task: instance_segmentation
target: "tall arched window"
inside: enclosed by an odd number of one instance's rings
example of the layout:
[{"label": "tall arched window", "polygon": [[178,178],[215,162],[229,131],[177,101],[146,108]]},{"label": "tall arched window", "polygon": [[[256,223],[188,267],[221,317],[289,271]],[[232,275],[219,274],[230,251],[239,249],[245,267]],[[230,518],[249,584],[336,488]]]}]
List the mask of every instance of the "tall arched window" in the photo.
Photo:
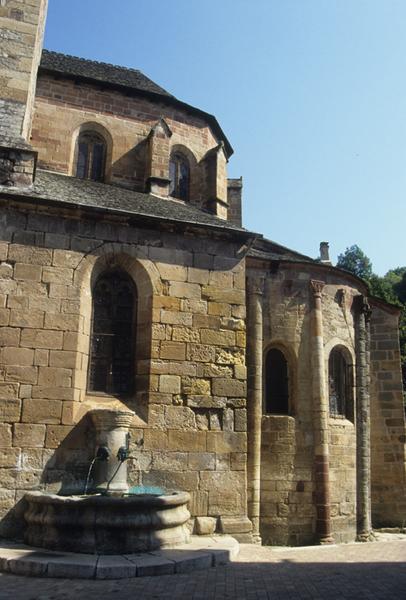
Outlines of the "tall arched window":
[{"label": "tall arched window", "polygon": [[329,357],[328,379],[329,391],[329,400],[330,414],[333,416],[341,416],[346,417],[350,420],[353,420],[352,391],[352,366],[349,361],[345,352],[340,346],[336,346],[332,350]]},{"label": "tall arched window", "polygon": [[271,348],[266,355],[265,368],[265,409],[267,413],[276,414],[289,414],[289,395],[288,366],[287,361],[282,351],[276,348]]},{"label": "tall arched window", "polygon": [[102,181],[104,177],[106,157],[106,142],[102,136],[94,131],[87,130],[80,133],[77,141],[76,156],[76,176],[83,179],[90,179],[96,181]]},{"label": "tall arched window", "polygon": [[101,274],[93,287],[93,303],[89,365],[89,391],[114,395],[127,395],[133,391],[134,383],[135,312],[136,300],[136,292],[134,284],[128,275],[122,271],[116,270]]},{"label": "tall arched window", "polygon": [[169,175],[170,181],[169,192],[171,196],[185,201],[189,200],[190,174],[190,169],[188,160],[181,153],[177,152],[171,155],[169,166]]}]

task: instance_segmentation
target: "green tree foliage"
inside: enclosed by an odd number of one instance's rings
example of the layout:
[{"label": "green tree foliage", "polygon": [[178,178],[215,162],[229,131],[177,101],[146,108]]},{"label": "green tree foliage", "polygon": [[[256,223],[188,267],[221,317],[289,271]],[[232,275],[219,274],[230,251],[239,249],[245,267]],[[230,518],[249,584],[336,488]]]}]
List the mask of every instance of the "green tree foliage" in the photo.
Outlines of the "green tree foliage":
[{"label": "green tree foliage", "polygon": [[390,270],[382,277],[373,273],[371,261],[357,245],[353,245],[345,250],[345,252],[338,257],[337,267],[344,269],[364,279],[369,286],[372,295],[382,299],[387,302],[398,305],[402,310],[399,321],[399,331],[402,371],[405,394],[405,405],[406,403],[406,266],[394,268]]},{"label": "green tree foliage", "polygon": [[350,272],[363,279],[368,280],[372,277],[372,264],[369,258],[363,252],[358,245],[352,245],[351,247],[347,247],[344,253],[338,256],[337,267],[341,268]]},{"label": "green tree foliage", "polygon": [[406,304],[406,269],[401,279],[396,283],[395,282],[394,289],[396,294],[399,301],[405,304]]}]

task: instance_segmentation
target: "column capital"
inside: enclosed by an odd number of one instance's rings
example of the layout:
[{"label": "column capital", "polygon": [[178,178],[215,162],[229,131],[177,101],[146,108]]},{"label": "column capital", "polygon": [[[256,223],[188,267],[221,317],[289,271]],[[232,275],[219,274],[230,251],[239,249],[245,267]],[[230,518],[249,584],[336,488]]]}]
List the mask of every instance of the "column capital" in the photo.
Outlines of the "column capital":
[{"label": "column capital", "polygon": [[247,290],[249,295],[263,295],[264,292],[265,278],[264,276],[256,276],[254,277],[248,277],[247,280]]},{"label": "column capital", "polygon": [[361,294],[354,298],[354,302],[355,306],[359,313],[364,315],[366,323],[367,322],[369,322],[371,318],[372,312],[372,310],[367,297]]},{"label": "column capital", "polygon": [[325,283],[321,281],[317,280],[310,280],[310,287],[312,292],[315,298],[316,297],[321,298],[321,295],[325,285]]}]

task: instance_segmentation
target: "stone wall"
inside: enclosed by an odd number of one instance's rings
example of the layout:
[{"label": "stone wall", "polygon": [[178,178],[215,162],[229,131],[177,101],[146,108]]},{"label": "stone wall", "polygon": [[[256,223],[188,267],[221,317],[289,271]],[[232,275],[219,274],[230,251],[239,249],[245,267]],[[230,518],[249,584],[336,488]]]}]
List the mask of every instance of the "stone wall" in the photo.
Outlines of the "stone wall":
[{"label": "stone wall", "polygon": [[374,303],[371,324],[371,343],[370,347],[371,361],[371,452],[372,516],[374,526],[404,526],[406,515],[406,491],[405,462],[406,456],[405,449],[406,435],[403,401],[398,332],[398,311],[384,310],[381,305]]},{"label": "stone wall", "polygon": [[[354,356],[354,326],[351,308],[353,295],[359,293],[350,283],[325,269],[318,271],[311,267],[289,265],[273,273],[263,271],[266,281],[263,303],[263,339],[264,361],[268,349],[275,347],[281,349],[288,361],[290,403],[289,416],[273,415],[264,415],[262,422],[261,495],[261,534],[265,543],[280,544],[305,544],[313,542],[315,533],[314,484],[314,469],[312,381],[310,327],[311,306],[310,279],[322,279],[326,283],[322,295],[323,330],[326,378],[328,382],[328,359],[330,351],[338,344],[345,347],[350,355]],[[333,534],[337,541],[354,540],[356,535],[356,518],[355,429],[354,422],[342,417],[330,418],[328,424],[331,518]]]},{"label": "stone wall", "polygon": [[0,81],[0,110],[2,117],[0,121],[0,135],[15,138],[22,137],[28,139],[31,126],[32,107],[35,89],[37,69],[41,52],[47,4],[47,0],[16,0],[12,2],[8,1],[0,3],[0,38],[2,49],[2,55],[0,59],[1,70]]},{"label": "stone wall", "polygon": [[[106,220],[96,221],[86,214],[72,216],[63,210],[45,213],[35,206],[16,206],[4,213],[1,228],[0,259],[0,343],[0,403],[2,452],[0,474],[2,534],[15,534],[16,513],[11,510],[27,490],[41,488],[53,491],[81,491],[94,450],[92,428],[86,417],[87,411],[96,406],[127,406],[136,412],[132,434],[132,448],[137,460],[129,464],[132,483],[143,483],[187,490],[192,494],[192,516],[229,517],[236,533],[246,514],[246,380],[245,357],[245,269],[236,243],[219,238],[208,239],[197,231],[182,234],[138,228]],[[136,394],[127,401],[87,393],[87,374],[91,309],[91,288],[98,273],[115,266],[125,269],[134,279],[138,292],[138,334],[136,350]]]},{"label": "stone wall", "polygon": [[[99,86],[82,83],[77,86],[73,80],[57,78],[41,73],[38,80],[32,136],[32,144],[39,152],[39,167],[71,175],[75,175],[75,143],[80,130],[85,124],[104,135],[107,142],[106,182],[120,185],[139,191],[145,191],[148,177],[152,176],[167,179],[169,175],[169,156],[172,148],[184,153],[191,168],[190,201],[200,207],[204,207],[213,198],[207,178],[207,168],[212,164],[216,190],[221,200],[226,201],[226,161],[224,156],[212,163],[209,151],[217,148],[218,142],[206,122],[175,107],[167,106],[158,101],[154,102],[142,96],[131,96]],[[160,122],[163,115],[165,122],[163,129],[169,128],[167,133],[155,136],[154,150],[151,154],[150,134],[152,129]],[[223,218],[227,218],[227,211],[213,206],[213,212]],[[151,156],[159,161],[151,166]]]}]

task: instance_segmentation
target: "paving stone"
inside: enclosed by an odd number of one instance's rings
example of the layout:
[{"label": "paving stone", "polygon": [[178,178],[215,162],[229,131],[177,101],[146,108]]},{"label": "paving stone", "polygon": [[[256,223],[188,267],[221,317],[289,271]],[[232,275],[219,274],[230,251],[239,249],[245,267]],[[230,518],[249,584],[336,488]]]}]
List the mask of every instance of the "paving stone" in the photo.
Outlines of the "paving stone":
[{"label": "paving stone", "polygon": [[99,556],[96,569],[96,579],[118,579],[135,577],[137,572],[136,564],[133,563],[129,560],[121,556],[111,555],[113,556]]},{"label": "paving stone", "polygon": [[136,565],[138,577],[172,574],[175,572],[175,563],[172,561],[165,558],[149,554],[144,555],[140,554],[138,555],[124,555],[127,559]]},{"label": "paving stone", "polygon": [[175,562],[175,573],[187,573],[195,570],[208,568],[212,566],[212,556],[210,551],[182,549],[174,549],[168,550],[164,549],[159,551],[151,553],[155,556]]},{"label": "paving stone", "polygon": [[96,572],[97,556],[73,554],[72,555],[64,554],[57,557],[50,557],[48,561],[48,569],[47,574],[49,577],[78,578],[82,578],[86,579],[94,577]]}]

